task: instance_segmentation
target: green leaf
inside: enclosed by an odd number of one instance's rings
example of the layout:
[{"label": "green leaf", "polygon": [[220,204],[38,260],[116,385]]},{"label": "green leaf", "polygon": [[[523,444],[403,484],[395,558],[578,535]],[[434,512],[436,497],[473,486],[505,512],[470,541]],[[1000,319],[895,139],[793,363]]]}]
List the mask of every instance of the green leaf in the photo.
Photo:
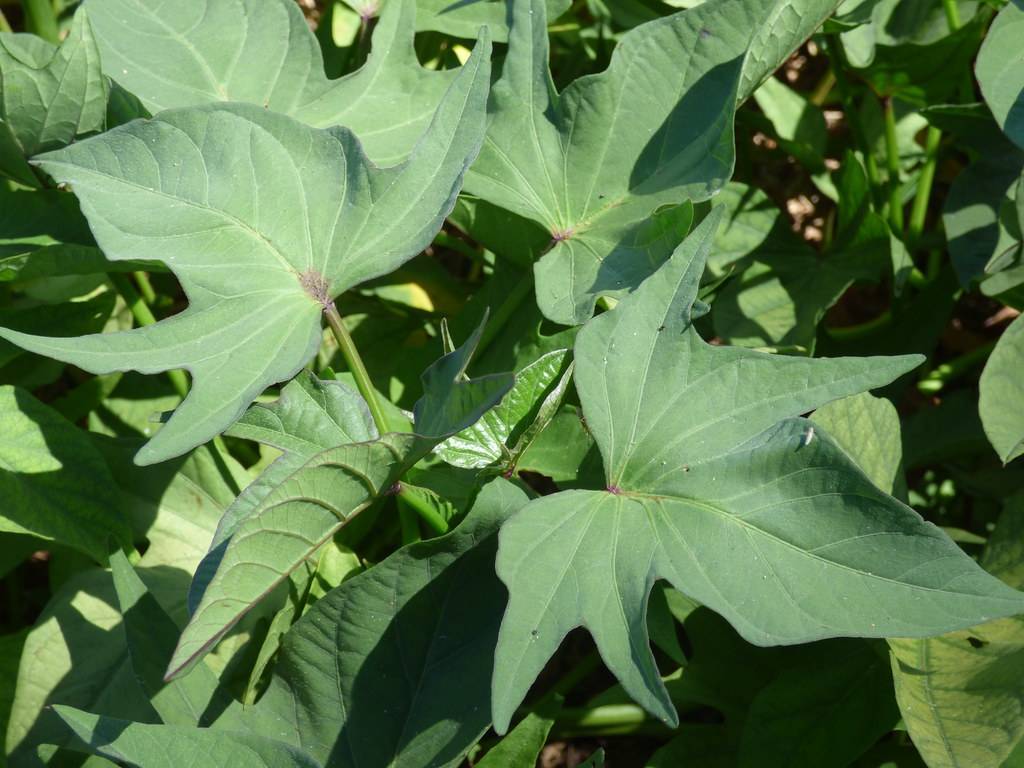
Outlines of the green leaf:
[{"label": "green leaf", "polygon": [[[345,125],[358,136],[370,158],[378,165],[391,165],[409,155],[457,72],[427,70],[418,63],[412,43],[417,12],[414,0],[389,0],[372,37],[373,54],[361,70],[333,82],[326,77],[320,47],[298,6],[289,0],[244,0],[228,3],[205,0],[181,0],[170,5],[124,0],[90,0],[89,11],[101,52],[104,72],[139,98],[152,114],[167,109],[219,102],[246,102],[289,116],[317,128]],[[478,59],[470,69],[481,66]]]},{"label": "green leaf", "polygon": [[139,270],[162,271],[162,265],[155,265],[149,262],[111,261],[105,258],[99,248],[69,244],[57,244],[36,248],[26,246],[27,250],[5,256],[0,255],[0,282],[39,280],[45,277],[75,275],[86,275],[113,272],[129,272]]},{"label": "green leaf", "polygon": [[464,373],[483,330],[483,324],[463,346],[439,359],[423,375],[423,395],[414,408],[415,433],[387,433],[375,441],[344,445],[320,452],[281,482],[247,516],[234,520],[230,532],[222,526],[217,538],[221,541],[208,555],[199,572],[217,571],[205,587],[168,668],[168,680],[188,670],[243,616],[353,518],[389,494],[402,475],[439,443],[477,421],[483,413],[498,403],[514,382],[512,374],[494,374],[469,380]]},{"label": "green leaf", "polygon": [[1020,147],[1024,149],[1024,54],[1021,50],[1020,39],[1024,25],[1024,4],[1019,0],[1011,0],[1002,9],[989,29],[976,61],[975,72],[985,100],[1005,134]]},{"label": "green leaf", "polygon": [[635,288],[671,251],[685,232],[670,210],[652,218],[658,209],[711,196],[727,181],[733,168],[733,106],[751,30],[770,4],[717,0],[637,28],[622,36],[606,72],[572,82],[561,95],[555,92],[548,65],[549,48],[543,0],[518,0],[514,3],[508,56],[492,97],[494,116],[479,158],[466,177],[467,191],[543,226],[551,235],[553,248],[535,265],[538,304],[548,319],[574,325],[588,318],[599,295],[620,296]]},{"label": "green leaf", "polygon": [[78,136],[102,130],[105,125],[108,86],[100,68],[99,52],[89,19],[84,11],[77,14],[68,34],[59,48],[54,48],[40,40],[23,35],[0,34],[0,171],[20,182],[36,187],[41,185],[25,160],[40,152],[68,145]]},{"label": "green leaf", "polygon": [[297,715],[297,743],[313,757],[339,768],[392,764],[410,768],[456,766],[490,723],[488,700],[494,644],[504,604],[504,590],[493,573],[498,526],[528,502],[525,493],[499,477],[483,488],[467,518],[451,534],[408,546],[326,594],[285,636],[272,688],[256,707],[281,706]]},{"label": "green leaf", "polygon": [[554,719],[531,711],[504,737],[484,755],[483,759],[476,763],[476,768],[505,768],[509,766],[523,766],[536,765],[549,735]]},{"label": "green leaf", "polygon": [[820,108],[776,78],[769,78],[753,93],[753,98],[774,127],[783,149],[791,154],[812,173],[825,170],[824,160],[827,138],[827,128],[823,112]]},{"label": "green leaf", "polygon": [[[17,678],[18,667],[28,628],[11,634],[0,635],[0,724],[0,735],[6,734],[8,724],[15,693],[15,682]],[[0,754],[0,768],[6,768],[7,764],[5,749]],[[0,738],[0,744],[4,739]]]},{"label": "green leaf", "polygon": [[814,423],[820,425],[844,450],[856,464],[880,490],[893,494],[898,484],[902,482],[902,446],[899,415],[890,401],[867,393],[862,393],[829,403],[815,411],[811,418]]},{"label": "green leaf", "polygon": [[984,430],[994,448],[1005,464],[1024,454],[1024,382],[1021,377],[1021,372],[1024,368],[1024,320],[1017,318],[1003,333],[992,352],[981,375],[979,383],[980,392],[979,411]]},{"label": "green leaf", "polygon": [[345,129],[317,130],[263,108],[237,104],[168,111],[149,121],[137,121],[43,157],[39,164],[59,181],[73,184],[101,247],[110,259],[159,258],[174,270],[190,300],[187,310],[154,325],[120,333],[61,339],[31,336],[0,328],[0,335],[30,350],[100,373],[131,369],[147,373],[183,368],[191,372],[193,385],[187,398],[136,459],[142,465],[173,458],[217,435],[237,419],[249,403],[270,384],[291,378],[314,354],[321,337],[321,312],[333,297],[412,258],[428,244],[452,206],[461,175],[477,150],[484,127],[490,45],[485,36],[471,60],[460,72],[410,159],[398,166],[379,170],[363,155],[357,140]]},{"label": "green leaf", "polygon": [[[474,38],[481,26],[488,26],[496,42],[506,42],[508,34],[506,3],[496,0],[477,0],[469,2],[452,2],[452,0],[417,0],[416,30],[433,30],[457,37]],[[554,20],[563,14],[570,6],[569,0],[545,0],[548,18]],[[352,0],[346,0],[352,6],[374,7],[379,4],[376,0],[356,2]],[[396,0],[385,0],[384,7],[391,5]]]},{"label": "green leaf", "polygon": [[113,479],[103,459],[95,450],[84,433],[53,410],[17,387],[3,386],[0,390],[0,496],[4,500],[0,513],[0,531],[32,535],[77,549],[101,563],[106,562],[112,540],[123,547],[131,547],[131,531],[119,507]]},{"label": "green leaf", "polygon": [[[896,694],[910,736],[930,768],[999,768],[1024,733],[1024,694],[1019,683],[1024,676],[1024,617],[1016,616],[927,640],[889,640]],[[1024,495],[1018,494],[1007,501],[981,562],[1012,586],[1024,586]]]},{"label": "green leaf", "polygon": [[575,344],[576,384],[586,420],[605,462],[605,489],[556,493],[534,501],[503,526],[496,568],[511,597],[499,638],[492,689],[495,726],[502,732],[534,679],[571,629],[586,625],[605,662],[635,700],[666,723],[678,722],[647,645],[646,602],[653,582],[659,578],[726,617],[746,639],[757,644],[786,644],[842,635],[871,637],[931,635],[1021,611],[1024,597],[985,573],[937,528],[873,486],[826,435],[810,432],[806,421],[790,418],[834,399],[888,383],[920,362],[920,357],[811,359],[789,358],[706,344],[691,324],[706,309],[695,300],[700,276],[721,215],[716,210],[634,294],[584,327]]},{"label": "green leaf", "polygon": [[82,750],[116,760],[119,764],[136,768],[172,768],[186,763],[194,768],[319,768],[319,763],[289,745],[262,736],[171,725],[147,725],[93,714],[70,707],[58,705],[53,710],[82,742]]}]

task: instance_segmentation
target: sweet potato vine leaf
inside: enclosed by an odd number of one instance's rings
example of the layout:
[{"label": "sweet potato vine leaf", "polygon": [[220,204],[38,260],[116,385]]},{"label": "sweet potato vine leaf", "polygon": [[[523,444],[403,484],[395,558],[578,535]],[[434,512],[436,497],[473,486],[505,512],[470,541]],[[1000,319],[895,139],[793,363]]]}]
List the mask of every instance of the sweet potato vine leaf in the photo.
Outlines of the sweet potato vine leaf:
[{"label": "sweet potato vine leaf", "polygon": [[457,72],[427,70],[419,64],[413,47],[416,7],[414,0],[389,0],[373,33],[371,56],[363,68],[334,82],[326,78],[320,47],[295,0],[177,0],[172,3],[154,3],[141,0],[90,0],[88,5],[102,56],[104,72],[138,97],[153,114],[165,109],[229,101],[254,103],[319,128],[344,125],[357,134],[371,160],[379,164],[391,164],[408,155]]},{"label": "sweet potato vine leaf", "polygon": [[198,604],[168,667],[168,679],[182,675],[194,666],[240,619],[353,518],[393,492],[402,475],[439,443],[476,422],[482,414],[498,403],[515,381],[512,374],[499,373],[470,379],[464,374],[484,328],[482,324],[464,345],[439,359],[423,375],[423,395],[414,408],[415,433],[388,433],[373,441],[341,445],[318,453],[266,495],[253,510],[232,520],[232,528],[220,527],[216,535],[220,541],[201,564],[196,576],[216,571],[198,597]]},{"label": "sweet potato vine leaf", "polygon": [[591,632],[605,663],[637,702],[667,723],[679,722],[647,644],[646,605],[653,583],[661,578],[728,619],[747,640],[762,645],[798,643],[834,636],[916,636],[936,634],[1024,610],[1024,596],[987,574],[941,531],[874,486],[821,429],[795,417],[833,399],[886,384],[921,362],[919,357],[813,359],[770,355],[740,348],[710,346],[699,337],[691,322],[707,308],[695,300],[700,277],[720,216],[717,208],[637,291],[584,327],[575,343],[575,380],[586,420],[604,459],[606,489],[564,491],[533,501],[501,529],[496,570],[511,594],[499,637],[492,688],[494,723],[503,732],[530,685],[569,631],[583,625]]},{"label": "sweet potato vine leaf", "polygon": [[[623,35],[605,72],[573,81],[560,95],[554,88],[548,64],[549,46],[543,0],[514,0],[508,54],[492,96],[494,117],[479,158],[467,176],[467,191],[540,224],[551,233],[553,248],[535,265],[538,305],[550,320],[575,325],[589,318],[598,295],[619,296],[633,289],[667,257],[685,233],[683,201],[708,199],[730,178],[734,161],[733,130],[734,105],[772,71],[810,30],[793,21],[795,4],[764,0],[711,0],[697,7],[640,26]],[[808,19],[829,11],[828,3],[805,3]]]},{"label": "sweet potato vine leaf", "polygon": [[153,119],[137,121],[39,158],[39,165],[59,181],[72,184],[101,248],[110,260],[156,258],[166,263],[179,279],[190,301],[187,310],[154,325],[126,332],[63,339],[34,336],[0,328],[1,336],[31,351],[77,365],[95,374],[134,369],[147,374],[181,367],[192,373],[192,390],[170,420],[136,456],[137,464],[151,464],[183,453],[223,431],[267,385],[292,377],[316,352],[324,306],[348,288],[395,269],[426,247],[453,205],[465,168],[473,160],[483,136],[489,77],[490,42],[485,33],[438,108],[432,122],[407,161],[390,168],[377,168],[366,158],[355,136],[345,128],[316,129],[259,107],[237,104],[170,110]]}]

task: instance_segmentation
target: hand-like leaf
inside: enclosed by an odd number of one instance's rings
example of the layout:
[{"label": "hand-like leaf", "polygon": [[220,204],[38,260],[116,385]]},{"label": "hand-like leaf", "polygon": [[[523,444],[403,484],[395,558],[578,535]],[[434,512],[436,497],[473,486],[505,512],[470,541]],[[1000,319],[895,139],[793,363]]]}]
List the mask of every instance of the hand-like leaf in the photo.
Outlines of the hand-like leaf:
[{"label": "hand-like leaf", "polygon": [[645,605],[652,585],[659,577],[726,617],[744,637],[757,644],[795,643],[833,636],[917,636],[934,634],[1023,610],[1024,596],[985,573],[937,528],[873,486],[824,433],[793,417],[835,398],[886,384],[918,363],[920,357],[811,359],[790,358],[707,344],[695,332],[691,320],[704,308],[695,302],[699,279],[719,218],[716,210],[677,250],[672,259],[615,309],[591,321],[576,338],[576,382],[585,418],[605,460],[605,490],[567,491],[535,500],[502,528],[496,569],[511,595],[499,639],[492,690],[495,725],[503,731],[526,690],[568,632],[581,624],[591,632],[604,660],[632,697],[667,723],[677,721],[648,646]]},{"label": "hand-like leaf", "polygon": [[1006,135],[1024,150],[1024,55],[1021,51],[1021,36],[1024,31],[1024,1],[1012,0],[1004,6],[989,29],[975,65],[975,71],[984,98]]},{"label": "hand-like leaf", "polygon": [[[803,40],[814,27],[804,28],[809,20],[830,12],[835,3],[715,0],[639,27],[622,36],[606,72],[575,81],[557,95],[549,71],[545,7],[541,0],[514,1],[508,57],[493,93],[494,118],[477,162],[467,176],[466,189],[493,203],[540,224],[552,234],[552,249],[535,265],[538,303],[546,317],[571,325],[589,318],[598,295],[620,296],[633,289],[669,255],[684,233],[688,217],[681,208],[650,218],[659,209],[711,196],[729,179],[733,163],[733,108]],[[792,12],[806,4],[806,15]]]},{"label": "hand-like leaf", "polygon": [[319,763],[291,746],[262,736],[173,725],[149,725],[96,715],[70,707],[58,705],[53,710],[81,741],[78,748],[134,768],[176,768],[184,763],[195,768],[321,768]]},{"label": "hand-like leaf", "polygon": [[168,680],[188,670],[247,612],[354,517],[387,494],[406,471],[440,442],[476,422],[483,413],[498,403],[514,382],[512,374],[494,374],[474,379],[465,378],[465,371],[482,332],[482,324],[463,346],[439,359],[423,374],[424,394],[414,407],[415,433],[388,433],[374,441],[344,445],[320,452],[278,485],[245,517],[235,521],[236,528],[206,558],[216,563],[216,571],[202,595],[169,666]]},{"label": "hand-like leaf", "polygon": [[96,373],[133,369],[149,373],[185,367],[193,376],[192,392],[137,458],[138,464],[154,463],[180,454],[225,430],[267,385],[291,378],[313,355],[320,339],[321,310],[333,297],[365,280],[389,272],[418,253],[429,242],[453,204],[463,171],[477,151],[484,127],[490,44],[485,37],[453,84],[412,156],[400,166],[379,170],[367,160],[354,136],[345,129],[317,130],[259,107],[238,104],[167,111],[151,121],[137,121],[43,157],[39,164],[56,179],[74,185],[101,248],[110,259],[159,258],[175,272],[190,300],[188,310],[154,325],[128,332],[63,339],[37,337],[0,329],[0,335],[34,352],[57,358]]},{"label": "hand-like leaf", "polygon": [[106,562],[111,540],[123,546],[131,546],[132,535],[127,521],[120,509],[113,479],[107,466],[82,431],[28,393],[16,387],[4,386],[0,388],[0,500],[0,531],[31,535],[77,549],[101,563]]},{"label": "hand-like leaf", "polygon": [[1024,320],[1017,318],[1004,332],[997,343],[982,373],[979,384],[980,391],[979,412],[986,434],[1002,460],[1007,463],[1024,454],[1024,381],[1021,374],[1024,369]]},{"label": "hand-like leaf", "polygon": [[281,113],[318,128],[345,125],[358,136],[371,160],[380,165],[394,164],[410,153],[456,73],[428,70],[420,66],[413,48],[414,22],[417,15],[415,0],[389,0],[373,34],[371,57],[361,70],[336,81],[327,80],[320,48],[300,9],[292,0],[177,0],[173,3],[154,3],[143,0],[90,0],[89,9],[101,52],[104,72],[138,97],[150,112],[217,102],[247,102]]},{"label": "hand-like leaf", "polygon": [[35,37],[0,32],[0,171],[20,182],[34,187],[40,184],[25,160],[40,152],[68,145],[79,135],[102,130],[105,124],[108,88],[106,79],[101,72],[99,53],[86,12],[77,13],[68,35],[58,49]]},{"label": "hand-like leaf", "polygon": [[282,707],[296,715],[298,745],[321,762],[340,768],[375,765],[400,765],[404,768],[439,768],[458,764],[489,724],[489,681],[494,645],[504,603],[504,590],[492,571],[499,525],[528,502],[527,496],[514,485],[498,477],[482,490],[466,519],[451,534],[408,546],[327,594],[286,634],[271,690],[256,708]]}]

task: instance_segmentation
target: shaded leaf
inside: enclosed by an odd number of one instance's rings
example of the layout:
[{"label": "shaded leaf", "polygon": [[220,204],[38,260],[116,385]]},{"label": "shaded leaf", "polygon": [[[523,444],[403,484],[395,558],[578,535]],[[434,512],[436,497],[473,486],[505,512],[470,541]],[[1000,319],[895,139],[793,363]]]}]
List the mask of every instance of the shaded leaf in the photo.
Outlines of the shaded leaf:
[{"label": "shaded leaf", "polygon": [[1008,463],[1024,453],[1024,381],[1020,375],[1024,367],[1024,320],[1017,318],[1003,333],[992,352],[981,375],[979,383],[980,392],[979,412],[986,435],[1004,463]]},{"label": "shaded leaf", "polygon": [[1021,50],[1020,40],[1024,24],[1024,4],[1019,0],[1011,0],[1002,9],[989,29],[975,65],[975,72],[985,100],[1005,134],[1024,150],[1024,54]]}]

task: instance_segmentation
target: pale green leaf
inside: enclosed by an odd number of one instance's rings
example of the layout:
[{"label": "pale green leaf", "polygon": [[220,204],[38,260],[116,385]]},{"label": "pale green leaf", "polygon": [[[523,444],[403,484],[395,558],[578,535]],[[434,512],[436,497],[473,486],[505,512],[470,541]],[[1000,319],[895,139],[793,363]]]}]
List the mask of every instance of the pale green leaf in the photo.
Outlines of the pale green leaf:
[{"label": "pale green leaf", "polygon": [[894,493],[902,473],[902,446],[899,415],[890,401],[867,393],[862,393],[829,403],[813,412],[812,421],[822,427],[844,450],[857,465],[878,488],[890,494]]},{"label": "pale green leaf", "polygon": [[319,768],[319,763],[291,746],[262,736],[172,725],[149,725],[93,714],[70,707],[58,705],[53,708],[55,712],[81,741],[80,749],[117,761],[121,765],[137,768],[179,768],[182,764],[195,768]]},{"label": "pale green leaf", "polygon": [[1024,369],[1024,320],[1017,318],[1003,333],[992,352],[981,375],[979,385],[980,390],[979,411],[986,435],[1004,463],[1008,463],[1024,453],[1024,379],[1021,374]]},{"label": "pale green leaf", "polygon": [[494,644],[504,605],[504,591],[493,571],[498,526],[528,502],[525,493],[499,477],[483,488],[467,518],[450,534],[404,548],[328,593],[285,635],[272,689],[256,708],[282,707],[297,714],[297,743],[313,757],[338,768],[378,765],[399,765],[405,768],[436,768],[457,765],[491,722],[488,700]]},{"label": "pale green leaf", "polygon": [[[415,433],[387,433],[375,441],[348,444],[322,451],[285,479],[245,515],[232,521],[232,530],[219,530],[219,543],[205,558],[196,580],[201,596],[168,668],[168,678],[178,676],[195,664],[239,620],[352,519],[391,492],[402,475],[439,443],[477,421],[483,413],[498,403],[514,382],[511,374],[493,374],[469,380],[464,373],[483,330],[483,324],[463,346],[439,359],[423,373],[423,395],[414,407]],[[216,573],[206,581],[210,570]]]},{"label": "pale green leaf", "polygon": [[1024,31],[1024,3],[1019,0],[1011,0],[1002,9],[989,29],[976,61],[975,72],[984,98],[1004,132],[1020,147],[1024,149],[1024,52],[1021,45],[1021,36]]},{"label": "pale green leaf", "polygon": [[605,489],[556,493],[534,501],[503,526],[496,568],[511,597],[499,638],[492,689],[495,726],[503,731],[529,687],[569,631],[584,625],[592,635],[605,663],[635,700],[666,723],[678,722],[647,643],[646,604],[652,583],[659,578],[726,617],[746,639],[757,644],[788,644],[835,636],[927,636],[1024,610],[1024,597],[984,572],[940,530],[873,486],[825,434],[815,435],[805,420],[789,418],[840,397],[886,384],[919,363],[920,357],[809,359],[782,357],[705,343],[691,323],[704,308],[696,301],[700,275],[720,217],[716,210],[677,250],[671,260],[614,309],[589,322],[577,337],[575,381],[588,426],[604,457]]},{"label": "pale green leaf", "polygon": [[0,499],[0,531],[31,535],[77,549],[101,563],[105,563],[112,544],[131,546],[132,538],[128,523],[120,509],[113,479],[107,466],[82,431],[28,393],[16,387],[0,386]]},{"label": "pale green leaf", "polygon": [[[108,88],[106,79],[101,72],[99,53],[90,23],[84,11],[76,15],[67,37],[59,48],[52,48],[42,41],[20,35],[0,34],[0,172],[32,187],[40,184],[25,160],[40,152],[65,146],[81,135],[102,130],[105,124]],[[26,46],[26,38],[33,41]]]},{"label": "pale green leaf", "polygon": [[0,329],[0,335],[28,349],[98,373],[132,369],[147,373],[183,368],[192,373],[192,390],[170,419],[136,457],[140,465],[168,459],[210,439],[234,422],[267,385],[291,378],[313,356],[320,341],[321,311],[335,296],[410,259],[429,243],[453,204],[461,175],[477,150],[483,132],[490,45],[485,37],[450,89],[409,160],[388,170],[373,167],[347,129],[318,130],[259,107],[236,104],[167,111],[150,121],[137,121],[43,157],[40,165],[57,179],[74,185],[101,249],[110,259],[159,258],[174,270],[190,300],[187,310],[154,325],[125,332],[68,339],[37,337]]},{"label": "pale green leaf", "polygon": [[173,4],[123,0],[90,0],[88,8],[102,56],[104,72],[139,98],[150,112],[217,102],[246,102],[278,112],[319,128],[342,125],[354,131],[375,163],[388,166],[409,154],[455,76],[455,71],[430,71],[419,65],[412,43],[417,12],[414,0],[390,0],[373,33],[371,56],[362,70],[335,81],[326,78],[320,47],[297,4],[291,0],[177,0]]}]

